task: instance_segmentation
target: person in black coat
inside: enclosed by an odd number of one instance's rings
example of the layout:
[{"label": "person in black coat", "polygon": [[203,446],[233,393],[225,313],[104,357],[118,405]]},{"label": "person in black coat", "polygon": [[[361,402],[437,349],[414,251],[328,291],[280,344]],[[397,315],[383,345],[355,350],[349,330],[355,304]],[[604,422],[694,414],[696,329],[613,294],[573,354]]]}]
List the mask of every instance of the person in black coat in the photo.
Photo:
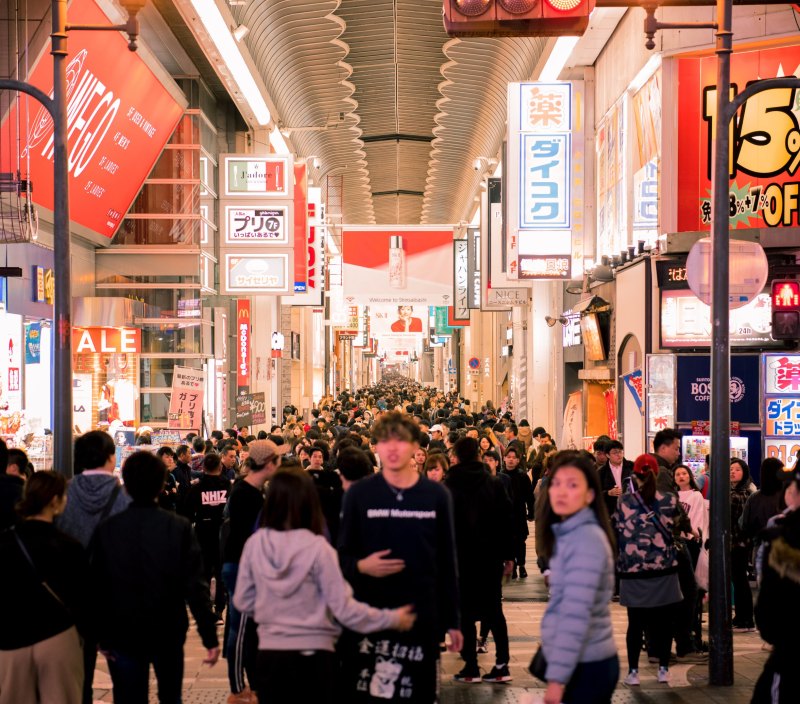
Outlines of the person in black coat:
[{"label": "person in black coat", "polygon": [[183,648],[189,624],[186,607],[188,603],[207,654],[204,664],[215,665],[220,653],[216,630],[216,617],[211,606],[208,583],[204,577],[200,548],[189,523],[185,518],[159,508],[156,503],[166,480],[166,468],[161,460],[148,452],[140,451],[127,458],[122,471],[126,489],[133,500],[129,507],[101,524],[95,534],[91,562],[99,647],[107,659],[113,684],[114,701],[118,704],[139,704],[148,700],[149,665],[153,663],[161,702],[180,701],[184,666]]},{"label": "person in black coat", "polygon": [[514,554],[515,565],[512,572],[511,579],[527,578],[528,574],[526,568],[526,540],[529,533],[528,522],[534,520],[534,500],[532,484],[526,470],[521,451],[513,445],[506,450],[504,457],[505,467],[503,471],[511,480],[511,490],[513,524]]},{"label": "person in black coat", "polygon": [[627,492],[629,487],[629,480],[633,471],[633,462],[624,458],[624,448],[622,443],[616,440],[612,440],[605,444],[605,453],[609,460],[597,468],[604,499],[610,516],[614,515],[617,509],[618,497],[622,494]]},{"label": "person in black coat", "polygon": [[480,681],[481,677],[477,662],[475,621],[489,624],[494,635],[496,647],[496,666],[483,679],[488,682],[506,682],[512,680],[508,670],[509,654],[508,633],[501,602],[502,577],[512,571],[514,555],[511,502],[501,481],[492,476],[478,457],[478,441],[467,437],[456,442],[453,448],[458,463],[451,467],[444,483],[453,496],[454,518],[459,576],[459,589],[464,641],[461,653],[466,665],[455,677],[458,681],[472,682]]},{"label": "person in black coat", "polygon": [[18,518],[14,510],[15,504],[21,499],[24,486],[24,480],[20,477],[7,473],[8,461],[8,451],[6,443],[0,439],[0,530],[4,530],[17,522]]}]

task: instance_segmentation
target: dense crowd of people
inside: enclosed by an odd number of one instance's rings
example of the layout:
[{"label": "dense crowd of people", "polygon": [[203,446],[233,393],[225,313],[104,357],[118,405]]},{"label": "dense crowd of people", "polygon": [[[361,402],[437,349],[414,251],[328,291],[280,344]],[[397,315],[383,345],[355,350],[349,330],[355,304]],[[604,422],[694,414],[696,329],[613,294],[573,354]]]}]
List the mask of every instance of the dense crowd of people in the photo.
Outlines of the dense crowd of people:
[{"label": "dense crowd of people", "polygon": [[[225,655],[232,703],[404,701],[430,704],[439,700],[440,654],[446,647],[464,659],[456,682],[504,684],[511,680],[508,630],[501,595],[506,580],[524,580],[536,566],[544,574],[550,597],[541,625],[541,644],[529,668],[545,685],[545,703],[609,703],[622,674],[611,626],[610,603],[617,600],[628,614],[626,687],[638,687],[641,656],[658,665],[657,682],[668,683],[670,662],[704,663],[708,655],[701,622],[708,588],[708,496],[714,485],[707,471],[697,476],[680,461],[680,433],[668,428],[655,435],[652,453],[626,460],[622,442],[604,436],[596,439],[592,451],[558,448],[547,430],[490,403],[478,408],[459,396],[388,376],[377,386],[321,400],[305,419],[287,405],[282,423],[252,436],[246,428],[213,431],[208,439],[190,435],[182,445],[152,448],[148,437],[117,471],[115,443],[107,433],[93,430],[75,440],[75,478],[32,469],[23,452],[0,445],[0,561],[11,578],[0,581],[3,603],[12,604],[0,633],[0,704],[90,704],[97,656],[107,659],[115,703],[145,704],[152,664],[162,704],[180,703],[190,611],[211,666]],[[732,582],[736,630],[759,630],[771,653],[753,694],[755,704],[796,702],[800,681],[795,665],[798,609],[785,609],[800,593],[800,470],[788,471],[775,457],[763,460],[757,492],[745,461],[731,460]],[[482,672],[477,655],[487,653],[490,634],[495,647],[494,666]],[[530,525],[534,527],[537,566],[525,562]],[[750,579],[756,573],[760,592],[754,608]]]}]

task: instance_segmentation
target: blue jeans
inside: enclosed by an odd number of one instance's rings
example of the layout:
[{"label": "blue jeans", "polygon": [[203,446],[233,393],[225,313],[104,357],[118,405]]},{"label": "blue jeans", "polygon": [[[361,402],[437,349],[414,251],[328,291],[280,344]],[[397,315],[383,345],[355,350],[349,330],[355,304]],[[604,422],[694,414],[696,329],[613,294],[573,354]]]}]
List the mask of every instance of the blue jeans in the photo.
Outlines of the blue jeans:
[{"label": "blue jeans", "polygon": [[232,601],[239,569],[239,563],[224,563],[222,567],[222,580],[228,595],[228,603],[226,633],[223,653],[228,662],[228,674],[231,693],[239,693],[245,689],[245,670],[252,687],[255,668],[255,659],[257,652],[257,639],[254,622],[235,608]]},{"label": "blue jeans", "polygon": [[158,689],[158,699],[160,704],[181,704],[182,700],[181,692],[183,679],[184,665],[183,644],[157,646],[147,654],[129,654],[114,650],[109,653],[108,665],[113,684],[113,697],[115,704],[148,704],[149,665],[153,663]]},{"label": "blue jeans", "polygon": [[614,656],[605,660],[581,663],[578,664],[565,689],[562,699],[563,704],[610,704],[614,690],[618,682],[620,672],[618,656]]}]

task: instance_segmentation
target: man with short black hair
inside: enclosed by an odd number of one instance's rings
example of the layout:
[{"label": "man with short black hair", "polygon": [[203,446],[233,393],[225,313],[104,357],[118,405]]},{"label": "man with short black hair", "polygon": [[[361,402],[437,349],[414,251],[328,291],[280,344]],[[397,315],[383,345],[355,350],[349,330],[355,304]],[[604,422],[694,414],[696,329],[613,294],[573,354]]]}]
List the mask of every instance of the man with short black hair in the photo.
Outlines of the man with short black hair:
[{"label": "man with short black hair", "polygon": [[177,511],[177,500],[178,496],[176,480],[172,473],[176,467],[176,459],[175,452],[169,446],[161,446],[156,454],[164,463],[167,470],[167,474],[165,481],[164,488],[158,502],[160,507],[166,510]]},{"label": "man with short black hair", "polygon": [[10,527],[16,523],[17,517],[15,510],[15,505],[22,497],[24,481],[21,477],[7,473],[8,457],[8,449],[6,443],[0,439],[0,531]]},{"label": "man with short black hair", "polygon": [[681,452],[681,433],[673,428],[666,428],[656,433],[653,443],[654,454],[659,466],[659,471],[656,478],[656,489],[662,493],[676,493],[676,488],[674,482],[674,467],[680,458]]},{"label": "man with short black hair", "polygon": [[185,609],[188,603],[207,653],[204,663],[214,665],[219,658],[219,647],[207,582],[203,579],[200,549],[186,519],[158,508],[156,501],[163,489],[166,472],[163,462],[148,451],[133,453],[125,462],[122,473],[126,488],[133,501],[127,509],[113,516],[97,529],[92,552],[93,581],[97,587],[93,596],[95,612],[103,616],[98,621],[99,644],[107,659],[113,686],[114,701],[120,704],[136,704],[148,700],[149,667],[154,666],[160,702],[177,702],[181,700],[184,665],[183,648],[189,623]]}]

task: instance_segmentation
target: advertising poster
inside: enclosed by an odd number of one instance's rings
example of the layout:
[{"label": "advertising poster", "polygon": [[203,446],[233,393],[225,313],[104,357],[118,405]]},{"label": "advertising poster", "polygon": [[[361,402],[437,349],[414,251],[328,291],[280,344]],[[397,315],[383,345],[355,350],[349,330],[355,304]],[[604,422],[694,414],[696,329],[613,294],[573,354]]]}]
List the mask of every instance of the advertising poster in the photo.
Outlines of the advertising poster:
[{"label": "advertising poster", "polygon": [[763,373],[763,403],[764,407],[763,426],[765,457],[779,457],[788,469],[794,469],[796,461],[796,454],[800,447],[800,355],[789,353],[770,353],[762,355]]},{"label": "advertising poster", "polygon": [[[731,131],[730,196],[730,225],[731,229],[770,227],[797,227],[800,204],[800,106],[794,89],[774,88],[754,95],[737,114]],[[711,145],[716,106],[716,57],[678,59],[679,96],[678,115],[678,231],[709,230],[711,221]],[[800,47],[793,46],[746,52],[735,52],[731,57],[731,93],[739,93],[753,81],[797,74],[800,66]]]},{"label": "advertising poster", "polygon": [[369,306],[369,319],[370,336],[377,340],[381,352],[389,350],[404,350],[411,351],[422,348],[423,335],[428,331],[427,315],[428,311],[427,306]]},{"label": "advertising poster", "polygon": [[225,206],[226,220],[225,243],[230,244],[237,244],[250,243],[279,245],[284,247],[289,246],[287,215],[288,207],[267,205],[257,206]]},{"label": "advertising poster", "polygon": [[168,427],[172,428],[200,430],[201,426],[204,395],[204,374],[202,370],[175,366],[173,370],[172,388],[168,418]]},{"label": "advertising poster", "polygon": [[658,232],[659,169],[660,165],[662,104],[661,93],[661,70],[655,73],[633,97],[631,102],[633,127],[635,131],[635,149],[633,155],[633,219],[634,241],[643,240],[651,244],[655,239]]},{"label": "advertising poster", "polygon": [[[137,53],[127,50],[128,39],[118,32],[97,32],[83,31],[70,34],[67,70],[70,216],[72,221],[106,238],[113,236],[183,114],[183,108],[162,84]],[[21,137],[23,164],[30,158],[30,179],[35,186],[32,197],[35,203],[51,211],[54,205],[53,123],[49,113],[31,99],[30,119],[18,114],[15,101],[0,129],[0,171],[11,172],[17,168],[8,161],[17,153],[15,127],[19,117],[22,125],[31,125]],[[111,22],[94,0],[73,0],[67,11],[67,22],[72,25],[107,25]],[[53,62],[49,51],[44,51],[32,70],[29,82],[51,96],[53,88]]]},{"label": "advertising poster", "polygon": [[343,277],[344,295],[363,305],[451,305],[453,294],[453,229],[423,229],[406,227],[380,228],[369,225],[367,229],[346,226],[343,232]]},{"label": "advertising poster", "polygon": [[597,185],[598,200],[597,213],[597,250],[599,254],[616,254],[627,246],[627,232],[625,172],[626,103],[624,97],[614,105],[602,119],[597,129],[596,143]]},{"label": "advertising poster", "polygon": [[286,199],[293,197],[289,174],[292,168],[291,157],[278,155],[260,156],[245,154],[220,154],[224,184],[223,197],[240,197],[255,198],[267,196]]},{"label": "advertising poster", "polygon": [[[709,420],[711,389],[710,358],[705,355],[682,355],[677,357],[677,383],[676,387],[677,409],[677,423],[687,423]],[[755,355],[732,355],[730,362],[730,408],[731,420],[745,424],[759,424],[759,358]]]},{"label": "advertising poster", "polygon": [[25,324],[25,361],[26,365],[31,364],[39,364],[41,361],[41,322],[31,322]]},{"label": "advertising poster", "polygon": [[250,394],[240,394],[236,399],[236,423],[238,428],[245,426],[249,426],[253,424],[252,419],[252,408],[253,396]]},{"label": "advertising poster", "polygon": [[266,407],[265,392],[258,392],[251,395],[251,421],[250,425],[260,425],[266,423]]}]

